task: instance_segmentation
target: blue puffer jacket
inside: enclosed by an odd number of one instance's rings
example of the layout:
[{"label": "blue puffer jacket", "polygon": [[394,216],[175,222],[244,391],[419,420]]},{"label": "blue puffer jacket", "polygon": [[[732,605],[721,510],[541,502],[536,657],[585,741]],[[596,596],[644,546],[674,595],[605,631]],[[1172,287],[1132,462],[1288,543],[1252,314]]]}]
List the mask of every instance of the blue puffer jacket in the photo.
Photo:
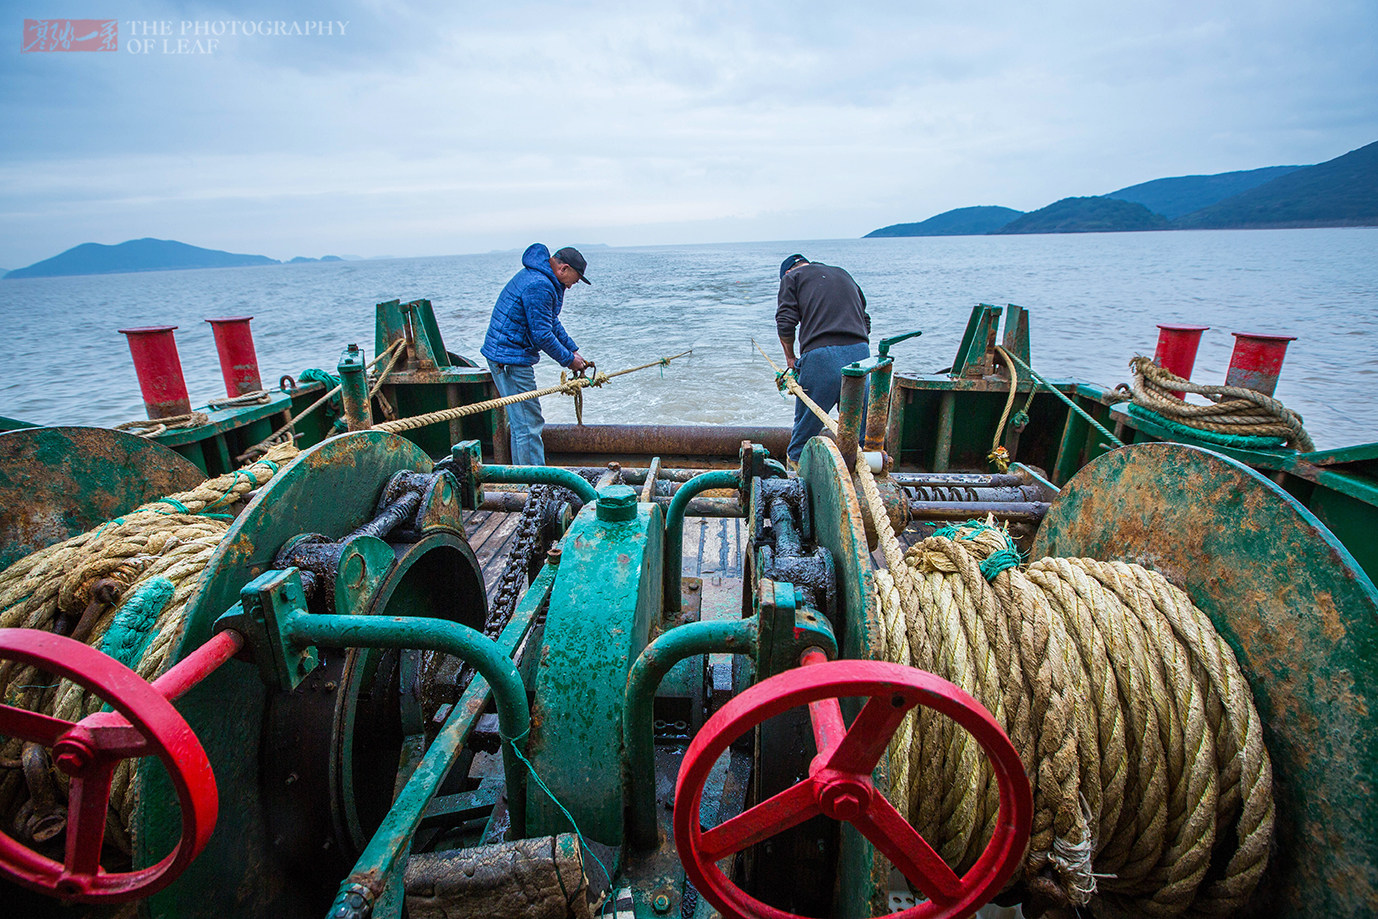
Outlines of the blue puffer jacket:
[{"label": "blue puffer jacket", "polygon": [[569,366],[578,347],[568,335],[558,319],[562,306],[564,289],[549,265],[550,253],[545,245],[537,243],[527,248],[522,258],[523,269],[507,283],[496,302],[481,352],[487,358],[497,364],[533,365],[540,360],[540,351],[544,351],[564,366]]}]

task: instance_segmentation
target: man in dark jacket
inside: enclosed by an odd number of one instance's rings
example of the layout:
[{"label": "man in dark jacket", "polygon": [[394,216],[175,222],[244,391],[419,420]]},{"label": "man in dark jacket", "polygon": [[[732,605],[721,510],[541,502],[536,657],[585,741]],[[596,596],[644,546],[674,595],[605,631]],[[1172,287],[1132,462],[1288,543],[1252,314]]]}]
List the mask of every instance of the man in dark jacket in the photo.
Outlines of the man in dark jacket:
[{"label": "man in dark jacket", "polygon": [[[534,368],[543,350],[563,366],[579,372],[589,365],[559,321],[565,291],[579,281],[590,283],[584,275],[588,263],[575,248],[566,247],[551,255],[545,245],[539,243],[529,246],[522,257],[523,268],[506,284],[495,305],[481,352],[485,356],[499,394],[504,397],[536,390]],[[538,399],[533,398],[506,406],[511,446],[512,465],[545,465],[542,433],[544,422]]]},{"label": "man in dark jacket", "polygon": [[[811,261],[796,253],[781,264],[776,316],[777,330],[789,369],[794,370],[803,389],[824,411],[830,411],[839,401],[842,367],[869,358],[870,321],[864,295],[852,277],[843,269]],[[796,464],[807,440],[821,432],[823,424],[800,400],[796,400],[795,416],[787,459]],[[798,328],[799,352],[797,359],[793,346]]]}]

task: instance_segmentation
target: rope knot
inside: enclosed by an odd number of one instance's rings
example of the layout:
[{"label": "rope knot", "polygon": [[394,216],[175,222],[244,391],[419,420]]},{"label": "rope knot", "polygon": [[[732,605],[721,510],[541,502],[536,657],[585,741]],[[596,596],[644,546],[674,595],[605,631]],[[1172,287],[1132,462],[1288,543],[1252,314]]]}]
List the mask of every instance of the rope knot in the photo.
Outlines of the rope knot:
[{"label": "rope knot", "polygon": [[1013,539],[1004,527],[996,526],[992,515],[984,521],[970,520],[960,524],[950,524],[939,529],[924,542],[910,549],[908,555],[915,560],[911,567],[918,567],[922,573],[954,573],[957,569],[955,563],[942,548],[942,541],[957,545],[976,560],[982,575],[988,581],[992,581],[1002,572],[1020,565],[1023,559]]}]

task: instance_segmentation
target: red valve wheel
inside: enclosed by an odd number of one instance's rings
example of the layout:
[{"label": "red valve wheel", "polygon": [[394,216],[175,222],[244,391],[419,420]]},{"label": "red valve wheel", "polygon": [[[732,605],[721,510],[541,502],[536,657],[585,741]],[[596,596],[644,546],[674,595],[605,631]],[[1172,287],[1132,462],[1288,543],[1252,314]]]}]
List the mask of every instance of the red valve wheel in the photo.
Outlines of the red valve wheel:
[{"label": "red valve wheel", "polygon": [[[0,628],[0,658],[34,665],[95,692],[119,712],[97,712],[76,723],[0,704],[0,734],[51,747],[57,767],[71,776],[64,862],[49,859],[0,832],[0,871],[20,884],[70,901],[114,903],[149,896],[173,881],[204,848],[215,825],[218,808],[217,786],[206,754],[190,727],[167,699],[129,668],[99,651],[73,639],[37,630]],[[154,865],[130,872],[106,872],[100,862],[112,776],[120,760],[154,754],[162,761],[177,792],[182,818],[182,836],[174,850]]]},{"label": "red valve wheel", "polygon": [[[724,875],[715,863],[819,814],[852,823],[928,900],[897,915],[903,919],[968,916],[1002,889],[1022,860],[1032,821],[1032,794],[1018,754],[998,723],[975,699],[945,680],[920,670],[883,662],[847,660],[826,663],[817,652],[805,657],[806,665],[763,681],[733,699],[708,721],[688,747],[678,776],[673,821],[677,847],[687,875],[697,889],[729,919],[796,919],[795,915],[770,906],[746,894]],[[920,703],[948,716],[973,735],[991,761],[999,785],[999,817],[993,837],[975,864],[959,878],[872,784],[871,775],[905,714]],[[769,718],[808,703],[818,750],[806,779],[709,831],[700,827],[700,805],[705,784],[714,764],[733,741]],[[849,729],[844,724],[837,699],[849,697],[869,698]]]}]

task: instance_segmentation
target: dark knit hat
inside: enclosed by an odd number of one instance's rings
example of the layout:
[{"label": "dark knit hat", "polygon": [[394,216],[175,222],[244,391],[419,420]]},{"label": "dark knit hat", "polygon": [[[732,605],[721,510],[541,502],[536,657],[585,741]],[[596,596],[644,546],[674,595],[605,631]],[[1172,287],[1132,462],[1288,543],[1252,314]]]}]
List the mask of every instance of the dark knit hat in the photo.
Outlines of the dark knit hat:
[{"label": "dark knit hat", "polygon": [[587,267],[587,261],[578,250],[572,247],[565,247],[554,253],[553,257],[576,270],[580,276],[580,280],[587,284],[592,284],[584,275]]},{"label": "dark knit hat", "polygon": [[780,278],[783,279],[786,273],[797,264],[808,261],[805,257],[800,254],[793,254],[786,258],[782,263],[780,269]]}]

